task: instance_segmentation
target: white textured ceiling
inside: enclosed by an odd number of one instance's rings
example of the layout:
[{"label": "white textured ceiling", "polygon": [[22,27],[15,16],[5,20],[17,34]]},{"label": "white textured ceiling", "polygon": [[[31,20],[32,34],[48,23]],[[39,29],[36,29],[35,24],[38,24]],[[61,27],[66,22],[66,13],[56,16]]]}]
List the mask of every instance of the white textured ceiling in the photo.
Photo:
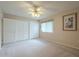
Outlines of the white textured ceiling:
[{"label": "white textured ceiling", "polygon": [[[26,17],[32,19],[42,19],[50,16],[51,15],[58,13],[64,10],[73,9],[71,8],[79,7],[79,2],[77,1],[72,2],[74,1],[37,1],[39,2],[33,1],[0,1],[0,8],[2,8],[3,12],[6,13],[18,16]],[[28,13],[29,11],[27,10],[33,6],[34,5],[35,5],[39,6],[43,8],[43,15],[42,15],[38,18],[34,18],[30,15]]]}]

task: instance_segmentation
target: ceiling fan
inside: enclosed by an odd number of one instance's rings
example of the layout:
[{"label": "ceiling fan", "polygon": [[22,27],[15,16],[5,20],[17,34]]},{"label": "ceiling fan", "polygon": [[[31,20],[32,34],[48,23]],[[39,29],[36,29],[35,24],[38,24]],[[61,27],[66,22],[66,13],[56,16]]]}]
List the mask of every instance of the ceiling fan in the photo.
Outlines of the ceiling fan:
[{"label": "ceiling fan", "polygon": [[39,4],[38,6],[37,2],[31,1],[27,1],[28,5],[29,3],[29,9],[28,7],[29,13],[30,14],[34,17],[40,17],[43,13],[43,9]]}]

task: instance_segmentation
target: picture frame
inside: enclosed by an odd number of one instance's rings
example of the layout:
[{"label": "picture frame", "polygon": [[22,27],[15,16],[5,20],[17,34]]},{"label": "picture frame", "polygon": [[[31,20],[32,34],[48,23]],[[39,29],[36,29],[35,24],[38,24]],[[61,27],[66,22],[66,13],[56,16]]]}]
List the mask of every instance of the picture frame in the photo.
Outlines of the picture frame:
[{"label": "picture frame", "polygon": [[63,18],[63,30],[66,31],[77,31],[77,13],[71,13],[73,14],[64,15]]}]

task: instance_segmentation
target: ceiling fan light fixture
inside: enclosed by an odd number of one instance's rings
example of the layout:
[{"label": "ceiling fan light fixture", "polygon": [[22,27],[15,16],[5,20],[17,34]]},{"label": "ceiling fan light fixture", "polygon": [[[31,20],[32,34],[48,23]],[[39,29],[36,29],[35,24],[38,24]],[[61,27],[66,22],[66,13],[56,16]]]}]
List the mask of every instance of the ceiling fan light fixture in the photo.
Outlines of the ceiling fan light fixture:
[{"label": "ceiling fan light fixture", "polygon": [[32,16],[35,17],[40,17],[40,14],[38,13],[34,13],[33,11]]},{"label": "ceiling fan light fixture", "polygon": [[40,14],[44,14],[43,13],[41,9],[41,7],[34,6],[36,7],[28,9],[32,12],[29,13],[34,17],[40,17],[42,15]]}]

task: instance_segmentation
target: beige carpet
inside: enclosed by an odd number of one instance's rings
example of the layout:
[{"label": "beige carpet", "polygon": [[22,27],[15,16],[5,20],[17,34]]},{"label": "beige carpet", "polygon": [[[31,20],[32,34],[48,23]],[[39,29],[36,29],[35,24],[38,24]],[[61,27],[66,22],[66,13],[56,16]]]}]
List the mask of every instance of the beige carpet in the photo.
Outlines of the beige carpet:
[{"label": "beige carpet", "polygon": [[38,40],[30,40],[19,42],[14,43],[10,44],[4,45],[0,51],[0,56],[3,57],[1,56],[6,57],[73,57],[76,55],[74,54],[73,54],[70,52],[66,50],[58,45],[52,43],[52,44],[48,42],[40,40],[36,39]]}]

